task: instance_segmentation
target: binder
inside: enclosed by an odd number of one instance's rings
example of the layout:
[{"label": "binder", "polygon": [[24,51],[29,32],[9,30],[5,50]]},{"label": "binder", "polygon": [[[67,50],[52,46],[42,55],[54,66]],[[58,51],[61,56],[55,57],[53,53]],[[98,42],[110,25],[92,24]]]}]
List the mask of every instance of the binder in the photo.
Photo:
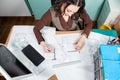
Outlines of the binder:
[{"label": "binder", "polygon": [[120,80],[120,61],[109,61],[103,60],[102,63],[104,74],[104,78],[103,76],[104,80]]},{"label": "binder", "polygon": [[100,47],[100,55],[102,60],[114,60],[112,61],[116,60],[114,61],[120,61],[120,45],[113,45],[101,44]]},{"label": "binder", "polygon": [[[98,52],[99,55],[96,59],[96,55],[95,58],[95,66],[99,68],[94,70],[96,70],[95,74],[98,74],[96,75],[95,76],[95,80],[120,80],[120,74],[119,76],[120,72],[120,45],[114,45],[100,44],[99,53]],[[101,66],[97,66],[96,64],[97,63]]]}]

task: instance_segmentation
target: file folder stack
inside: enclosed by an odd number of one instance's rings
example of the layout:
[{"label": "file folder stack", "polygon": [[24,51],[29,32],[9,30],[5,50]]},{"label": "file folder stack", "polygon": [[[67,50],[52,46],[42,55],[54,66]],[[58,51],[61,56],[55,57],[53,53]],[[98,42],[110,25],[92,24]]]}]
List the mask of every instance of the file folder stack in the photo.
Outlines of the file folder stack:
[{"label": "file folder stack", "polygon": [[119,76],[120,72],[120,45],[111,45],[101,44],[100,47],[98,54],[96,54],[94,55],[95,69],[95,80],[120,80],[120,74]]}]

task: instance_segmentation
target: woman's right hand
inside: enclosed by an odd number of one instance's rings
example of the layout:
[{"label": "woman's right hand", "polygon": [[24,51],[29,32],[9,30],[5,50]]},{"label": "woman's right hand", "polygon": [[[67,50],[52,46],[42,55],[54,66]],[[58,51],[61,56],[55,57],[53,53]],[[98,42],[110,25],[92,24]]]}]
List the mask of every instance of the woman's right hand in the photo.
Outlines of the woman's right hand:
[{"label": "woman's right hand", "polygon": [[43,41],[41,41],[40,44],[43,48],[46,53],[48,53],[52,52],[52,48],[47,44]]}]

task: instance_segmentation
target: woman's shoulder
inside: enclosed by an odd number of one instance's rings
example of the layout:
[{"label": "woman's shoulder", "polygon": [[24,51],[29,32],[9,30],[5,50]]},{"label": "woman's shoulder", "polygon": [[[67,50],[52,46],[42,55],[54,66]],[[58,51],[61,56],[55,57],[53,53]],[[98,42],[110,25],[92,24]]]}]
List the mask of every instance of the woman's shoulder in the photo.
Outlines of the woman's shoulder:
[{"label": "woman's shoulder", "polygon": [[80,14],[84,14],[87,13],[85,9],[83,9],[80,13]]},{"label": "woman's shoulder", "polygon": [[87,11],[84,9],[80,12],[80,16],[82,16],[80,17],[88,15]]}]

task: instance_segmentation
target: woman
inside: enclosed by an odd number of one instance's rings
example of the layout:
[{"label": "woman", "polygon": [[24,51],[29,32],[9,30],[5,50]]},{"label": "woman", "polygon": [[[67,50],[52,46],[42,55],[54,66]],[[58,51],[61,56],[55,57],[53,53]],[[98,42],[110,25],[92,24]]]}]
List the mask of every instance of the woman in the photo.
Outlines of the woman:
[{"label": "woman", "polygon": [[81,18],[84,22],[84,30],[81,35],[81,36],[75,43],[76,46],[75,47],[76,50],[79,50],[84,46],[85,40],[89,35],[90,32],[92,28],[92,22],[88,14],[87,13],[84,8],[85,4],[85,0],[56,0],[55,4],[46,12],[35,26],[34,28],[34,32],[39,44],[44,48],[45,52],[51,52],[51,47],[50,49],[49,45],[46,44],[40,32],[41,29],[46,25],[51,23],[52,22],[55,26],[57,30],[61,31],[76,30],[77,25],[78,27],[77,23],[78,24]]}]

